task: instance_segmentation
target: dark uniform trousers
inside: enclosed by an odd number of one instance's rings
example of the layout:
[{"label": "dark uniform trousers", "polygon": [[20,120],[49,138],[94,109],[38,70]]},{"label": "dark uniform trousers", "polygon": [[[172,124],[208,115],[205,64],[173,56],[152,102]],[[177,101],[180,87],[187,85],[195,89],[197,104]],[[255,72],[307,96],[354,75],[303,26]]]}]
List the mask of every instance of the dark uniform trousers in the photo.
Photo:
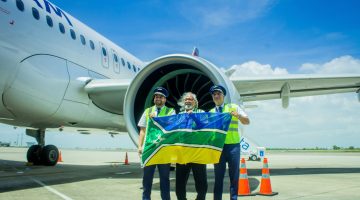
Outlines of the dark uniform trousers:
[{"label": "dark uniform trousers", "polygon": [[189,164],[176,164],[176,195],[178,199],[179,200],[186,200],[186,185],[189,177],[190,171],[191,170],[192,170],[194,179],[195,181],[195,188],[197,192],[197,196],[196,200],[205,200],[208,186],[207,181],[207,179],[206,164],[187,163]]}]

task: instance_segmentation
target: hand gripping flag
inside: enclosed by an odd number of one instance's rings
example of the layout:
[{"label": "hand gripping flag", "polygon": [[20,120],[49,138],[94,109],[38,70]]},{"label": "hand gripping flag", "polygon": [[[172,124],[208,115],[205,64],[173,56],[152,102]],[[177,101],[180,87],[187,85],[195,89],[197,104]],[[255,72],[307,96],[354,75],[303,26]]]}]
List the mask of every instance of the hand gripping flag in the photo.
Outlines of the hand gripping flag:
[{"label": "hand gripping flag", "polygon": [[147,166],[157,164],[177,163],[181,164],[192,163],[207,164],[218,163],[224,143],[226,135],[231,119],[231,115],[228,113],[205,113],[186,113],[162,117],[155,117],[149,120],[148,123],[143,152],[142,157],[142,165]]}]

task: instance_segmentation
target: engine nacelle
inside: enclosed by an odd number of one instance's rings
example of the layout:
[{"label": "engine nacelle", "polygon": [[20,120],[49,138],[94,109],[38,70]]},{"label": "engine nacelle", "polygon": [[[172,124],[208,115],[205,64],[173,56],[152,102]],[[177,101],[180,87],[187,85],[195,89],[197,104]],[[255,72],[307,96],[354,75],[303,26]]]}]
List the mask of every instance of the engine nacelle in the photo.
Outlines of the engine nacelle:
[{"label": "engine nacelle", "polygon": [[137,123],[145,109],[153,105],[153,97],[152,92],[155,87],[161,86],[165,88],[169,91],[169,96],[166,105],[174,108],[178,113],[179,109],[177,102],[183,93],[191,91],[197,95],[199,103],[199,108],[207,111],[214,107],[215,105],[209,92],[210,87],[215,84],[219,84],[225,87],[228,93],[225,98],[225,102],[239,103],[240,97],[233,84],[221,70],[207,60],[194,56],[182,54],[173,54],[161,57],[154,60],[148,64],[139,72],[130,85],[127,91],[124,102],[124,117],[127,129],[131,138],[135,144],[138,144],[138,131]]}]

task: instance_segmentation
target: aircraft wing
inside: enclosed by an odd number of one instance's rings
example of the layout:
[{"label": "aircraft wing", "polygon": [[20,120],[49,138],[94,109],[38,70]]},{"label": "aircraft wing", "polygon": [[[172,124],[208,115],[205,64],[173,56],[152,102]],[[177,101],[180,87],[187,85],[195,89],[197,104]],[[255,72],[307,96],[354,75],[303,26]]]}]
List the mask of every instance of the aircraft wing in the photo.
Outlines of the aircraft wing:
[{"label": "aircraft wing", "polygon": [[349,92],[357,92],[359,96],[360,84],[360,75],[286,75],[288,76],[274,77],[253,77],[249,78],[245,77],[230,77],[230,79],[241,96],[243,101],[251,101],[275,99],[283,99],[283,107],[287,108],[290,97],[297,97],[318,95]]},{"label": "aircraft wing", "polygon": [[131,80],[129,79],[95,79],[87,83],[84,90],[88,93],[89,97],[93,102],[97,106],[102,109],[109,112],[117,114],[123,114],[123,104],[126,92],[130,84]]}]

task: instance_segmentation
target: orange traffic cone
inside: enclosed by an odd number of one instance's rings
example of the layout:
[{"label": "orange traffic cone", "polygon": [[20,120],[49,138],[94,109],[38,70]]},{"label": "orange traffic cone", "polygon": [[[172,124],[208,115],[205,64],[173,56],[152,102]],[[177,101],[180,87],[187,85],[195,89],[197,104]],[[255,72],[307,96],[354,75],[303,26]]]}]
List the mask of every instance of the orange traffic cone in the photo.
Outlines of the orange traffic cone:
[{"label": "orange traffic cone", "polygon": [[248,179],[246,166],[244,157],[241,159],[240,174],[238,184],[238,196],[253,196],[256,194],[251,194],[251,192]]},{"label": "orange traffic cone", "polygon": [[124,166],[125,165],[129,165],[128,159],[128,155],[126,151]]},{"label": "orange traffic cone", "polygon": [[58,161],[56,162],[63,162],[62,157],[61,151],[59,151]]},{"label": "orange traffic cone", "polygon": [[261,181],[260,190],[257,194],[257,195],[272,196],[276,195],[279,193],[277,192],[272,192],[270,177],[270,175],[269,171],[267,158],[264,158],[263,162],[262,177]]}]

